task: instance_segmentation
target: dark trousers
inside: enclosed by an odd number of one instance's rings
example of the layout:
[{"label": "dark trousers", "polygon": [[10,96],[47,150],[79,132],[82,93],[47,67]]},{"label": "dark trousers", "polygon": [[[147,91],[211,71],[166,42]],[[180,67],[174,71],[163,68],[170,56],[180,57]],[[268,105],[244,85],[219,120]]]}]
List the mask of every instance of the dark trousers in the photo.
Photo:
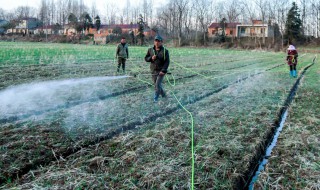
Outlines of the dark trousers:
[{"label": "dark trousers", "polygon": [[164,75],[162,76],[159,75],[159,71],[153,71],[152,74],[152,79],[154,84],[155,94],[157,96],[161,95],[162,96],[164,97],[165,95],[165,93],[162,87],[162,82],[164,78]]},{"label": "dark trousers", "polygon": [[290,64],[290,71],[295,70],[296,70],[296,64],[292,64],[291,66]]},{"label": "dark trousers", "polygon": [[118,57],[118,63],[117,72],[119,72],[120,67],[122,64],[122,69],[124,73],[125,71],[125,65],[126,59],[121,57]]}]

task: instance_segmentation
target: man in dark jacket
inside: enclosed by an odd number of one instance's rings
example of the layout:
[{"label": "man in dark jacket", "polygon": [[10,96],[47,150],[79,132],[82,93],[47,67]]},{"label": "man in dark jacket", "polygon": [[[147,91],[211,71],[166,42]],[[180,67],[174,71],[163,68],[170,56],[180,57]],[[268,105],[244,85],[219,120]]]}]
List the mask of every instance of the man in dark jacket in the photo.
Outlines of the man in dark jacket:
[{"label": "man in dark jacket", "polygon": [[154,40],[154,46],[151,48],[149,48],[145,57],[145,61],[147,62],[151,62],[150,67],[152,75],[152,79],[154,83],[155,87],[154,100],[154,102],[157,102],[160,94],[163,97],[167,96],[166,95],[162,87],[162,82],[164,77],[167,72],[168,67],[170,62],[169,53],[167,49],[163,47],[162,43],[163,41],[161,36],[157,35]]},{"label": "man in dark jacket", "polygon": [[125,65],[126,59],[130,58],[129,57],[128,46],[126,42],[126,39],[124,37],[121,39],[121,43],[118,44],[116,51],[116,56],[118,59],[118,64],[117,71],[118,73],[121,65],[122,65],[123,74],[125,71]]}]

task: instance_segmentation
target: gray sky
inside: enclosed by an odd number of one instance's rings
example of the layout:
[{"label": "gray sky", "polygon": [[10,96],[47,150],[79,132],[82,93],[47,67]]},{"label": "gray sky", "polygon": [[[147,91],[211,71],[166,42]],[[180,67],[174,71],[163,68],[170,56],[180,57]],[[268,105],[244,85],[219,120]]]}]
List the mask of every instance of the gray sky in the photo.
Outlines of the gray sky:
[{"label": "gray sky", "polygon": [[[40,5],[41,0],[16,0],[12,1],[8,0],[0,0],[0,8],[1,8],[7,11],[13,10],[19,6],[28,6],[38,8]],[[127,1],[128,0],[84,0],[84,4],[90,8],[92,4],[92,2],[96,2],[96,6],[99,11],[103,11],[104,8],[107,2],[109,4],[119,5],[119,8],[123,8],[125,5]],[[140,2],[142,2],[142,0],[130,0],[130,2],[131,6],[136,4]]]}]

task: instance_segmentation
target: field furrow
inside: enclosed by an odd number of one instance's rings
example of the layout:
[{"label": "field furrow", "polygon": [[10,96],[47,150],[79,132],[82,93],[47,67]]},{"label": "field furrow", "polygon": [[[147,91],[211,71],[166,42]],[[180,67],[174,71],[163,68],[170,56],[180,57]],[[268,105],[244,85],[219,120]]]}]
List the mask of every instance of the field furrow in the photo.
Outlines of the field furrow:
[{"label": "field furrow", "polygon": [[[116,64],[113,58],[115,48],[110,46],[80,46],[62,45],[55,48],[44,45],[24,48],[0,42],[0,47],[15,49],[17,53],[10,51],[1,51],[0,69],[0,96],[1,102],[0,115],[0,189],[16,188],[25,189],[39,188],[60,189],[99,189],[103,188],[118,189],[191,189],[191,179],[194,172],[194,188],[199,189],[241,189],[248,179],[247,175],[261,148],[265,143],[276,119],[296,80],[289,76],[283,53],[181,48],[169,48],[171,60],[169,75],[164,84],[168,96],[157,103],[152,102],[153,91],[148,65],[143,59],[147,47],[131,47],[131,58],[127,63],[127,75],[115,74]],[[311,62],[314,55],[306,54],[300,57],[298,67],[300,71]],[[265,177],[257,184],[266,186]]]}]

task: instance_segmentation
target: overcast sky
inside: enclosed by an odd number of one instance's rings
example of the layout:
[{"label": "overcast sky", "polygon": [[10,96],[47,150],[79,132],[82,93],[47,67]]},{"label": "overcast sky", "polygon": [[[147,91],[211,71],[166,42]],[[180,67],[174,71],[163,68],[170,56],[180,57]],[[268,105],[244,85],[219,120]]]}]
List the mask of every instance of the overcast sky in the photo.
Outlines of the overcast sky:
[{"label": "overcast sky", "polygon": [[[8,0],[0,0],[0,8],[1,8],[7,11],[13,10],[19,6],[28,6],[36,8],[39,8],[41,0],[12,0],[14,1]],[[119,5],[119,8],[123,8],[124,7],[127,0],[84,0],[84,4],[90,8],[91,7],[93,2],[96,2],[96,6],[99,11],[103,11],[104,8],[107,2],[109,4]],[[142,0],[130,0],[130,5],[132,6],[140,2],[142,2]],[[167,0],[162,0],[159,2],[164,2]]]},{"label": "overcast sky", "polygon": [[23,5],[24,6],[26,5],[34,7],[38,7],[40,3],[41,0],[16,0],[12,1],[8,0],[0,0],[0,8],[4,9],[4,10],[8,11]]}]

